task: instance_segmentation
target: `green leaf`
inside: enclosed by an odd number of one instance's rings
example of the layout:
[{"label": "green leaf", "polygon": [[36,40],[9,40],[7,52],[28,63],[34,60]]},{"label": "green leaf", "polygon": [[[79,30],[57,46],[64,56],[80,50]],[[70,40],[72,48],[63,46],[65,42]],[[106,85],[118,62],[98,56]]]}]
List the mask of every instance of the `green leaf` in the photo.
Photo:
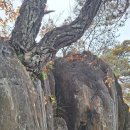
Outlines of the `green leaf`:
[{"label": "green leaf", "polygon": [[42,80],[46,80],[47,78],[47,73],[43,71],[41,74],[41,78]]}]

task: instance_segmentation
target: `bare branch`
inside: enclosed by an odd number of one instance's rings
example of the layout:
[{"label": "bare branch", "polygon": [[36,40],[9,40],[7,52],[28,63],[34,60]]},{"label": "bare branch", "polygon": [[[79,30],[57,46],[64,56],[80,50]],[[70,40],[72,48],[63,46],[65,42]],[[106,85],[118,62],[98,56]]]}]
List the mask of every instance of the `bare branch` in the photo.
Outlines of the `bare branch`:
[{"label": "bare branch", "polygon": [[12,33],[11,42],[11,43],[14,47],[17,52],[20,51],[26,52],[27,51],[31,50],[35,44],[35,39],[39,31],[39,29],[41,25],[42,18],[44,14],[44,10],[46,5],[46,1],[48,0],[24,0],[24,1],[20,9],[20,15],[19,15],[15,24],[15,27]]},{"label": "bare branch", "polygon": [[56,11],[54,10],[45,10],[44,12],[44,16],[46,14],[48,14]]}]

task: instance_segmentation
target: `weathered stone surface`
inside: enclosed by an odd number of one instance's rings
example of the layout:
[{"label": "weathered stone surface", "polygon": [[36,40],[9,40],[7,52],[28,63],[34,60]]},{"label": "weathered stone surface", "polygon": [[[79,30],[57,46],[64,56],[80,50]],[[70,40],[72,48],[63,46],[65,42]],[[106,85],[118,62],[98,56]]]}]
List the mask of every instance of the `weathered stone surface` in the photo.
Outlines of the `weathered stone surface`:
[{"label": "weathered stone surface", "polygon": [[[55,64],[54,73],[54,78],[52,73],[49,74],[44,82],[36,78],[32,78],[18,59],[15,54],[14,50],[6,43],[0,43],[0,130],[103,130],[130,130],[130,117],[128,113],[128,107],[123,101],[121,89],[115,78],[108,65],[89,52],[85,52],[82,55],[78,54],[68,56],[65,58],[56,60]],[[57,117],[53,118],[53,110],[51,102],[49,99],[50,96],[55,95],[55,92],[57,97],[57,104],[58,104],[56,113],[55,113]]]},{"label": "weathered stone surface", "polygon": [[122,94],[121,89],[116,80],[108,65],[89,52],[84,52],[84,54],[80,55],[81,54],[76,54],[68,56],[65,58],[56,60],[55,65],[54,73],[56,85],[56,94],[58,103],[58,107],[62,108],[64,110],[60,116],[61,116],[66,120],[68,127],[69,130],[124,130],[126,126],[126,120],[128,113],[128,109],[124,103],[122,98]]},{"label": "weathered stone surface", "polygon": [[55,129],[53,130],[68,130],[67,125],[64,119],[59,117],[55,117],[54,119],[55,127],[54,126]]},{"label": "weathered stone surface", "polygon": [[126,123],[124,124],[126,124],[124,130],[127,129],[125,130],[130,130],[130,112],[129,112],[126,119]]},{"label": "weathered stone surface", "polygon": [[28,73],[23,66],[16,56],[12,48],[6,43],[0,43],[0,130],[47,130],[46,112],[45,107],[44,95],[43,90],[42,90],[40,81],[37,81],[37,84],[35,88],[33,84]]}]

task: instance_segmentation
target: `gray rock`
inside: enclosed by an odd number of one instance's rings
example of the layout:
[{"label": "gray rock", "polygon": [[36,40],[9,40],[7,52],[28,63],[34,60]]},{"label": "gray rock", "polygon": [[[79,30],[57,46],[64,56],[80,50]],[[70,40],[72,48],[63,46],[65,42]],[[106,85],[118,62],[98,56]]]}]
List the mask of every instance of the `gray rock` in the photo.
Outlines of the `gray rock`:
[{"label": "gray rock", "polygon": [[55,129],[53,130],[68,130],[67,125],[64,119],[59,117],[55,117],[54,119],[54,123]]},{"label": "gray rock", "polygon": [[[50,72],[45,81],[41,81],[36,77],[32,77],[23,65],[18,59],[13,49],[6,43],[0,43],[0,130],[103,130],[129,130],[130,126],[130,120],[128,112],[128,107],[123,101],[121,88],[108,65],[98,58],[90,53],[76,54],[78,59],[71,57],[71,63],[67,58],[61,59],[57,59],[55,62],[55,67],[53,70],[53,74]],[[49,99],[53,94],[54,97],[55,93],[57,98],[57,106],[55,115],[59,117],[54,118],[52,103]]]},{"label": "gray rock", "polygon": [[[128,107],[124,103],[123,101],[121,89],[109,66],[100,59],[90,53],[86,53],[82,54],[79,54],[77,57],[75,54],[73,58],[73,55],[69,56],[63,59],[57,59],[55,63],[54,75],[55,79],[56,87],[56,93],[58,105],[58,107],[62,108],[64,111],[60,113],[60,117],[61,116],[66,120],[68,127],[69,130],[120,130],[124,130],[126,124],[126,120],[128,113]],[[78,58],[77,60],[76,57]]]},{"label": "gray rock", "polygon": [[25,68],[18,59],[15,54],[12,48],[6,43],[0,43],[0,130],[47,130],[47,125],[45,105],[44,96],[43,90],[41,88],[40,95],[38,91],[34,86],[28,73]]}]

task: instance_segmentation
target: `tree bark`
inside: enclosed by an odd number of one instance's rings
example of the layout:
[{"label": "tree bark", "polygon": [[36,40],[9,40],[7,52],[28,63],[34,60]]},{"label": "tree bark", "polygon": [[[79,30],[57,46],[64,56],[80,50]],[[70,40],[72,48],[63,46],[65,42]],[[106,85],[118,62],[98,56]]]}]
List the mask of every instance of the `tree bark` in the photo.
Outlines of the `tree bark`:
[{"label": "tree bark", "polygon": [[35,45],[35,39],[39,31],[41,24],[42,18],[44,15],[44,8],[45,10],[47,0],[24,0],[24,1],[20,9],[19,15],[15,24],[15,26],[12,32],[11,43],[15,49],[18,54],[19,51],[19,53],[23,52],[22,53],[30,51]]}]

